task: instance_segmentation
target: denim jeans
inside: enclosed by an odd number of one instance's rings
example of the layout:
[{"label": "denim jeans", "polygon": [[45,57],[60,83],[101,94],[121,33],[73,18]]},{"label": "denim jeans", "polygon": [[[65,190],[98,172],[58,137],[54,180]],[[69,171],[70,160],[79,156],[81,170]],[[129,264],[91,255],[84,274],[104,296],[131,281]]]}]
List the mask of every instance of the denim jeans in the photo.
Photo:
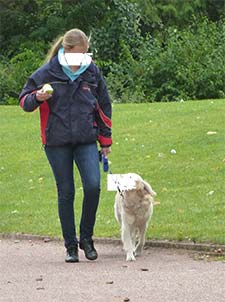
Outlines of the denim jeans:
[{"label": "denim jeans", "polygon": [[97,144],[93,142],[92,144],[76,145],[69,145],[53,147],[51,146],[45,146],[45,151],[50,164],[53,171],[57,187],[58,197],[58,211],[62,229],[62,233],[65,241],[65,247],[67,248],[78,243],[76,233],[76,229],[74,211],[75,183],[74,185],[74,161],[76,164],[82,181],[84,198],[83,199],[82,212],[80,224],[80,242],[84,239],[91,239],[93,233],[100,193],[100,177],[99,158]]}]

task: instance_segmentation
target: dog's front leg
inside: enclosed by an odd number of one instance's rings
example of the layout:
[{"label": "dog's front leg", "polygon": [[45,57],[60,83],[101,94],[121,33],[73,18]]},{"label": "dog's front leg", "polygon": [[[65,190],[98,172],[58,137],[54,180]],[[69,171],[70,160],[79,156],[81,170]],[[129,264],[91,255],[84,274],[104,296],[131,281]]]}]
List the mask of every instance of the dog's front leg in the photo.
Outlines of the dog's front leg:
[{"label": "dog's front leg", "polygon": [[131,232],[129,224],[122,223],[122,235],[123,247],[126,253],[126,261],[134,261],[136,260],[133,252],[133,247],[131,235]]}]

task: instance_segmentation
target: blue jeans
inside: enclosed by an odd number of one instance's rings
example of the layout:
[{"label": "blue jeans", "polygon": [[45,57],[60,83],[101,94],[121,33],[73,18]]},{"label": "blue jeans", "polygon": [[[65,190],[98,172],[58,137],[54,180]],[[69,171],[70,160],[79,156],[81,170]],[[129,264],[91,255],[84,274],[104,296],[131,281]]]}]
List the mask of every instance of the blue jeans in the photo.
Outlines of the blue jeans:
[{"label": "blue jeans", "polygon": [[99,158],[97,144],[93,142],[92,144],[76,145],[69,145],[53,147],[49,146],[45,146],[45,151],[50,164],[53,171],[57,187],[58,197],[58,209],[63,235],[65,242],[65,247],[67,248],[78,243],[76,231],[74,212],[74,199],[75,195],[74,174],[73,175],[74,167],[74,160],[75,162],[80,174],[82,182],[84,195],[83,199],[82,212],[80,224],[80,242],[84,239],[91,239],[93,233],[97,210],[99,202],[100,190],[100,177]]}]

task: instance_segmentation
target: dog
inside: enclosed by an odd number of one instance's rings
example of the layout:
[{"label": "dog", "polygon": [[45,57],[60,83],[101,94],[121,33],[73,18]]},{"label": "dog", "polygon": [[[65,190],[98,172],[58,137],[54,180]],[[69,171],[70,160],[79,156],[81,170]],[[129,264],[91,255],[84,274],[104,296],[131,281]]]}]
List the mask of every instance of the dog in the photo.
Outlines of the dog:
[{"label": "dog", "polygon": [[152,216],[153,212],[154,197],[156,194],[148,183],[141,178],[138,174],[133,173],[129,173],[125,175],[128,182],[132,181],[134,185],[130,188],[120,190],[118,185],[118,190],[115,197],[114,210],[115,218],[119,223],[121,227],[121,239],[123,244],[123,248],[126,253],[126,261],[134,261],[137,259],[135,257],[140,255],[143,249],[145,242],[145,234],[150,220]]}]

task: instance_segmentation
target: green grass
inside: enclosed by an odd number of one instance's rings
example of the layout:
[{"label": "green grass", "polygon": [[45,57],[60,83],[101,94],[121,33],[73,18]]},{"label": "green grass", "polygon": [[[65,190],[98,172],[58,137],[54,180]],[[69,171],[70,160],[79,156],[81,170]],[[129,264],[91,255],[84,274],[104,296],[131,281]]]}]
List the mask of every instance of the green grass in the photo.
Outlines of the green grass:
[{"label": "green grass", "polygon": [[[121,173],[134,172],[139,174],[150,183],[157,194],[153,217],[147,232],[147,238],[162,239],[191,240],[203,242],[225,243],[225,161],[225,104],[224,100],[209,100],[179,103],[127,104],[114,104],[113,109],[113,141],[112,152],[110,156],[112,173]],[[57,212],[56,191],[53,177],[41,145],[39,127],[39,112],[25,113],[17,106],[0,106],[1,129],[0,170],[0,232],[17,232],[61,236],[60,226]],[[106,174],[102,172],[102,190],[101,199],[96,221],[95,236],[120,237],[120,229],[114,217],[113,208],[115,192],[106,192]],[[79,224],[82,195],[80,178],[75,168],[76,190],[76,211],[77,229]],[[177,155],[170,154],[170,149],[176,149]],[[207,131],[217,131],[215,135],[208,135]]]}]

